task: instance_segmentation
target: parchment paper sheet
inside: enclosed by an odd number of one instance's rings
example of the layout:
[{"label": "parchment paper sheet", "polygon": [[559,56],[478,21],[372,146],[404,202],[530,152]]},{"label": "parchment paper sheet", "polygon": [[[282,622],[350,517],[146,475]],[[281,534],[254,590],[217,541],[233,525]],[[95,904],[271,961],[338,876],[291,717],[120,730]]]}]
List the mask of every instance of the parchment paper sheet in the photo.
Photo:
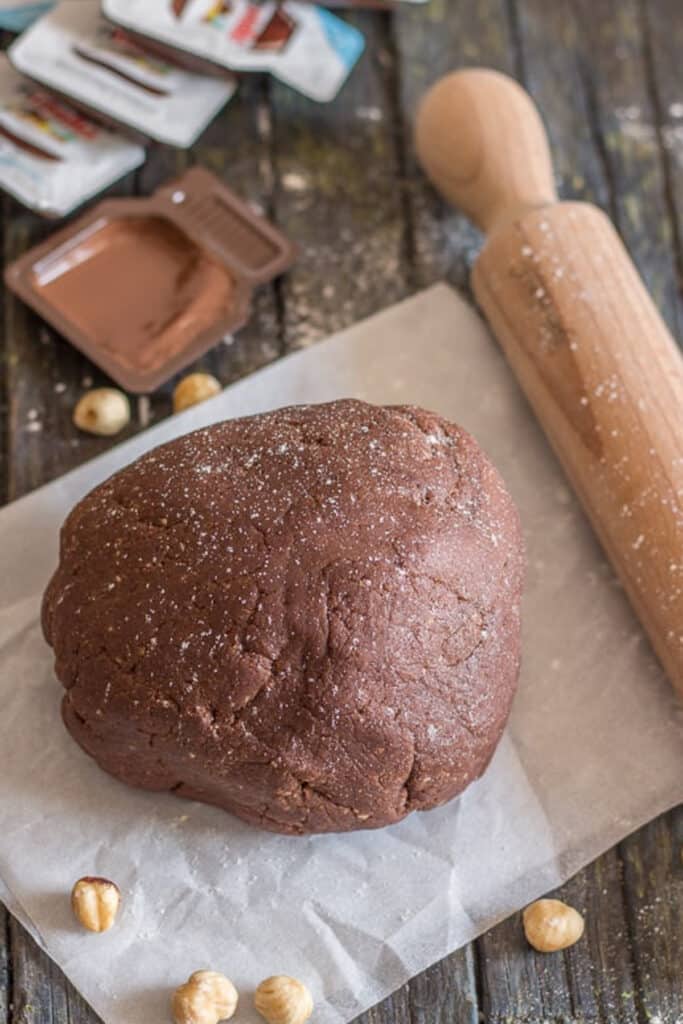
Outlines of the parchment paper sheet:
[{"label": "parchment paper sheet", "polygon": [[[683,799],[683,715],[499,352],[475,314],[449,288],[441,285],[367,322],[253,376],[211,401],[163,424],[0,512],[0,875],[49,951],[108,1024],[160,1024],[168,1019],[168,993],[193,970],[205,966],[227,972],[245,996],[236,1021],[252,1021],[249,993],[265,975],[282,971],[306,979],[315,994],[317,1024],[341,1024],[382,998],[414,974],[560,882],[638,826]],[[488,773],[458,801],[384,831],[301,839],[262,835],[215,809],[128,789],[102,774],[66,735],[59,718],[60,690],[38,628],[39,598],[56,560],[58,526],[73,503],[98,482],[148,448],[208,422],[291,403],[313,402],[351,395],[380,402],[415,402],[456,419],[473,432],[500,466],[521,508],[529,549],[523,677],[510,728]],[[74,879],[85,873],[110,876],[122,886],[125,904],[117,926],[105,936],[89,937],[74,928],[66,895]]]}]

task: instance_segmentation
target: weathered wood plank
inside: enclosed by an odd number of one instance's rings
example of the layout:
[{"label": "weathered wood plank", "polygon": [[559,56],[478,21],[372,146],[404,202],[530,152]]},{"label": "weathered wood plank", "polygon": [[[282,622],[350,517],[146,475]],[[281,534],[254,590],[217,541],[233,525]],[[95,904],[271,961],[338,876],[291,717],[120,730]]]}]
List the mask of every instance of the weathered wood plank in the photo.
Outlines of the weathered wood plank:
[{"label": "weathered wood plank", "polygon": [[522,932],[520,916],[515,915],[481,938],[478,943],[481,978],[481,991],[482,1009],[486,1020],[492,1024],[499,1024],[511,1020],[534,1024],[547,1020],[570,1019],[572,1008],[565,960],[563,956],[544,957],[529,950]]},{"label": "weathered wood plank", "polygon": [[55,964],[51,963],[52,976],[58,975],[58,981],[52,983],[64,987],[67,1010],[67,1019],[70,1024],[101,1024],[101,1019],[92,1009],[55,966]]},{"label": "weathered wood plank", "polygon": [[0,1024],[9,1024],[11,979],[10,958],[9,915],[4,905],[0,902]]},{"label": "weathered wood plank", "polygon": [[476,975],[477,967],[476,948],[474,944],[470,944],[432,967],[411,981],[408,987],[411,1024],[477,1024],[480,1018]]},{"label": "weathered wood plank", "polygon": [[636,998],[643,1020],[665,1024],[676,1024],[683,1019],[683,806],[669,815],[661,817],[621,844],[620,851],[624,865],[625,895],[631,946],[633,950]]},{"label": "weathered wood plank", "polygon": [[680,293],[678,270],[666,192],[664,165],[656,128],[655,98],[651,91],[638,0],[573,0],[584,45],[585,80],[593,95],[595,123],[603,144],[612,200],[613,216],[628,248],[637,264],[656,303],[676,337],[683,338],[683,300]]},{"label": "weathered wood plank", "polygon": [[480,1013],[477,990],[475,945],[471,944],[432,966],[382,1002],[355,1020],[354,1024],[430,1024],[478,1024]]},{"label": "weathered wood plank", "polygon": [[679,289],[683,285],[683,80],[680,63],[683,46],[683,22],[679,0],[657,0],[649,3],[645,0],[639,2],[644,51],[654,112],[659,151],[662,157],[668,211],[671,222],[677,263]]},{"label": "weathered wood plank", "polygon": [[[9,479],[10,446],[9,395],[8,373],[9,369],[9,355],[4,344],[4,337],[0,336],[0,502],[4,505],[9,499],[8,489]],[[7,220],[6,216],[9,200],[4,195],[0,195],[0,243],[1,251],[5,253],[5,241]],[[4,309],[6,298],[5,288],[0,288],[0,324],[4,323]],[[0,50],[4,50],[9,44],[13,37],[9,33],[2,31],[0,35]]]},{"label": "weathered wood plank", "polygon": [[66,979],[62,973],[16,920],[12,920],[9,928],[11,939],[11,966],[13,982],[13,1000],[10,1018],[11,1024],[99,1024],[99,1019]]},{"label": "weathered wood plank", "polygon": [[406,988],[404,987],[357,1019],[356,1024],[404,1024],[412,1024]]},{"label": "weathered wood plank", "polygon": [[549,895],[564,900],[585,915],[586,935],[575,947],[556,955],[538,954],[529,948],[524,937],[520,915],[515,915],[480,940],[484,983],[483,1010],[489,1023],[513,1021],[534,1024],[549,1021],[576,1020],[614,1024],[635,1024],[640,1020],[636,1000],[636,983],[629,940],[630,931],[622,896],[622,865],[617,851],[611,851],[572,879],[558,891]]},{"label": "weathered wood plank", "polygon": [[283,281],[281,291],[284,308],[284,343],[287,350],[304,346],[386,306],[406,295],[410,288],[410,268],[405,249],[405,226],[399,155],[394,123],[394,66],[389,34],[389,14],[365,11],[349,17],[366,35],[367,49],[350,80],[333,103],[319,106],[274,81],[271,86],[276,174],[275,210],[279,224],[295,238],[302,249],[298,263]]},{"label": "weathered wood plank", "polygon": [[10,924],[10,931],[12,954],[12,1024],[51,1024],[55,1020],[53,1007],[61,1001],[59,992],[54,994],[50,959],[33,942],[17,921],[13,919]]},{"label": "weathered wood plank", "polygon": [[[9,500],[8,491],[10,451],[9,420],[9,393],[8,384],[9,354],[6,348],[3,329],[0,339],[0,501],[3,505]],[[5,201],[3,196],[0,200],[0,245],[4,253],[5,245],[6,224],[4,214]],[[4,311],[6,299],[6,291],[3,287],[0,291],[0,324],[4,324],[5,316]]]},{"label": "weathered wood plank", "polygon": [[402,125],[403,159],[407,183],[407,204],[411,219],[409,240],[415,267],[415,283],[424,287],[444,277],[467,292],[471,267],[481,244],[481,236],[465,217],[445,205],[428,185],[418,168],[412,143],[412,127],[417,106],[428,87],[444,74],[461,67],[482,65],[513,73],[517,62],[513,25],[509,16],[509,4],[504,0],[462,0],[456,4],[446,0],[435,0],[426,8],[401,8],[395,15],[395,44],[399,62],[399,96]]},{"label": "weathered wood plank", "polygon": [[630,1024],[639,1020],[635,998],[635,981],[625,909],[622,896],[623,872],[621,860],[617,852],[612,850],[579,874],[562,888],[560,898],[579,909],[585,916],[586,928],[585,937],[579,945],[565,953],[568,981],[574,1014],[583,1016],[588,1021],[608,1021],[612,1024]]},{"label": "weathered wood plank", "polygon": [[[525,85],[540,107],[552,149],[558,189],[562,198],[592,201],[609,211],[612,200],[599,128],[595,122],[594,101],[586,68],[585,43],[574,14],[571,0],[561,0],[551,5],[539,0],[517,0],[518,23],[521,42]],[[553,60],[548,60],[549,45],[553,46]]]}]

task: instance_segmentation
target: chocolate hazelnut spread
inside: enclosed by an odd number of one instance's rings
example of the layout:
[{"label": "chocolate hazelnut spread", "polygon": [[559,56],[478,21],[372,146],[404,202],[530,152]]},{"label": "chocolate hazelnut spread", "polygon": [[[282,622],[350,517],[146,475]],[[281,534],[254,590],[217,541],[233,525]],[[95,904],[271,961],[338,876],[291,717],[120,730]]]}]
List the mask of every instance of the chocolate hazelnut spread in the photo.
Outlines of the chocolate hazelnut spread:
[{"label": "chocolate hazelnut spread", "polygon": [[131,370],[145,370],[178,354],[187,344],[188,335],[200,334],[231,309],[235,285],[229,272],[171,222],[157,216],[129,217],[93,225],[93,231],[35,266],[35,287],[63,317],[88,335],[99,347],[115,354],[120,364]]},{"label": "chocolate hazelnut spread", "polygon": [[149,393],[248,320],[253,288],[270,281],[289,267],[295,257],[294,247],[280,232],[206,169],[196,166],[161,187],[151,197],[107,200],[6,267],[5,283],[124,388],[135,393]]}]

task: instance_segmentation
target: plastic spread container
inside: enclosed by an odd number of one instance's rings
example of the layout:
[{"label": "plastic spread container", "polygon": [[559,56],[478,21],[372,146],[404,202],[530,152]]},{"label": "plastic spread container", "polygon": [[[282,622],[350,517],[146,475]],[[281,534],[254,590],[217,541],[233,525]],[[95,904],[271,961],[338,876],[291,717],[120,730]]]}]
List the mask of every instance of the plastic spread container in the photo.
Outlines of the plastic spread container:
[{"label": "plastic spread container", "polygon": [[277,276],[292,264],[295,252],[291,243],[265,219],[257,215],[209,171],[196,167],[147,198],[107,200],[6,268],[6,285],[124,388],[135,393],[148,393],[247,321],[253,289]]}]

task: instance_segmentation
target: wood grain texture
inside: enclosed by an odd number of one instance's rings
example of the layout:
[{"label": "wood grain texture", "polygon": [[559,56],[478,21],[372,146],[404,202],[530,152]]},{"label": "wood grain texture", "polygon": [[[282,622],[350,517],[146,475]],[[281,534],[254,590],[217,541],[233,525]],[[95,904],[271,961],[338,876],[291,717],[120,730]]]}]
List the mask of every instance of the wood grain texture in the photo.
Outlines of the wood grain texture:
[{"label": "wood grain texture", "polygon": [[97,1019],[90,1008],[67,981],[62,973],[16,921],[11,921],[9,930],[11,941],[12,1002],[10,1018],[13,1024],[88,1024]]},{"label": "wood grain texture", "polygon": [[634,997],[642,1019],[652,1022],[680,1022],[683,1018],[683,808],[679,808],[666,818],[658,819],[622,843],[619,850],[624,868],[624,894],[628,926],[628,935],[633,957]]},{"label": "wood grain texture", "polygon": [[425,92],[440,76],[457,67],[485,66],[512,74],[519,63],[509,3],[504,0],[461,0],[457,4],[444,0],[434,0],[426,8],[400,9],[395,16],[393,29],[396,53],[396,74],[399,90],[401,129],[409,221],[408,226],[409,253],[413,266],[416,285],[427,286],[444,277],[467,293],[471,268],[481,244],[480,232],[465,215],[440,201],[419,170],[412,142],[412,127],[418,105]]},{"label": "wood grain texture", "polygon": [[635,985],[632,962],[628,945],[625,910],[620,894],[622,880],[621,863],[616,852],[612,851],[575,877],[555,894],[585,915],[586,935],[576,946],[554,957],[529,951],[525,941],[519,917],[513,917],[479,941],[487,976],[484,1005],[484,1012],[488,1021],[501,1023],[510,1020],[538,1023],[547,1020],[565,1020],[608,1021],[612,1024],[634,1024],[639,1020],[635,1005]]},{"label": "wood grain texture", "polygon": [[661,0],[655,5],[648,4],[647,0],[639,0],[639,8],[648,86],[654,117],[654,127],[658,151],[661,156],[667,211],[670,223],[679,286],[677,296],[679,303],[681,299],[680,285],[683,280],[683,177],[680,170],[683,165],[683,80],[680,67],[680,56],[683,46],[683,19],[680,15],[680,7],[675,0]]},{"label": "wood grain texture", "polygon": [[[559,194],[565,199],[580,199],[594,202],[609,212],[611,202],[610,183],[604,157],[604,145],[599,126],[596,122],[592,69],[585,51],[586,41],[576,18],[571,0],[559,0],[551,5],[542,0],[518,0],[517,11],[524,84],[540,107],[550,142]],[[552,61],[547,58],[550,40],[554,40]]]},{"label": "wood grain texture", "polygon": [[[245,82],[238,96],[186,158],[159,146],[144,170],[114,191],[149,190],[188,160],[202,160],[297,233],[306,248],[295,278],[259,293],[255,320],[229,345],[221,346],[202,362],[226,383],[285,352],[379,308],[416,287],[446,277],[463,288],[482,238],[464,217],[445,208],[417,172],[410,141],[410,120],[425,88],[451,67],[484,64],[521,76],[539,104],[553,144],[559,190],[565,198],[588,198],[619,217],[635,206],[621,227],[642,271],[654,285],[670,326],[678,325],[679,282],[672,270],[681,266],[675,225],[681,222],[683,175],[674,109],[683,99],[680,64],[683,42],[679,0],[642,0],[610,25],[619,4],[573,0],[434,0],[424,8],[405,5],[392,14],[367,12],[355,18],[369,36],[372,51],[334,105],[317,108],[279,86],[256,79]],[[543,958],[525,949],[517,916],[423,974],[363,1018],[363,1024],[540,1024],[544,1022],[616,1024],[682,1024],[681,958],[683,808],[628,839],[561,889],[559,895],[587,911],[587,934],[578,946],[559,958]],[[12,497],[89,458],[108,443],[75,434],[70,423],[71,409],[92,367],[56,338],[40,342],[41,325],[3,295],[0,385],[0,451],[3,498]],[[97,1019],[16,923],[5,930],[0,909],[0,1024],[95,1024]],[[7,198],[0,205],[5,259],[46,229]],[[637,146],[616,106],[633,106],[638,88],[649,103],[657,140],[652,148]],[[131,431],[170,412],[170,387],[138,405]],[[47,426],[39,444],[26,427],[33,407]],[[622,172],[621,155],[629,147],[628,175]],[[656,253],[646,237],[651,229],[659,244]],[[608,143],[603,134],[609,124],[617,135]],[[629,67],[614,54],[628,53]]]},{"label": "wood grain texture", "polygon": [[281,292],[284,315],[284,345],[287,350],[306,346],[405,296],[410,288],[410,266],[405,253],[405,226],[400,161],[396,135],[394,66],[388,14],[348,16],[366,35],[367,48],[350,80],[334,103],[321,107],[275,81],[271,86],[273,139],[276,174],[274,209],[279,223],[301,246],[300,260],[282,282]]},{"label": "wood grain texture", "polygon": [[621,234],[666,322],[677,337],[683,337],[683,310],[671,222],[666,193],[664,156],[657,137],[655,99],[651,87],[651,58],[643,32],[638,0],[574,0],[581,38],[586,40],[586,62],[590,66],[596,133],[602,141],[607,172],[611,183],[611,212]]},{"label": "wood grain texture", "polygon": [[10,1012],[10,996],[12,985],[10,965],[10,949],[9,914],[2,904],[0,904],[0,1024],[8,1024]]},{"label": "wood grain texture", "polygon": [[475,945],[470,945],[433,966],[411,981],[407,988],[411,1024],[449,1024],[453,1021],[463,1024],[477,1024],[480,1013],[477,985],[477,962]]}]

